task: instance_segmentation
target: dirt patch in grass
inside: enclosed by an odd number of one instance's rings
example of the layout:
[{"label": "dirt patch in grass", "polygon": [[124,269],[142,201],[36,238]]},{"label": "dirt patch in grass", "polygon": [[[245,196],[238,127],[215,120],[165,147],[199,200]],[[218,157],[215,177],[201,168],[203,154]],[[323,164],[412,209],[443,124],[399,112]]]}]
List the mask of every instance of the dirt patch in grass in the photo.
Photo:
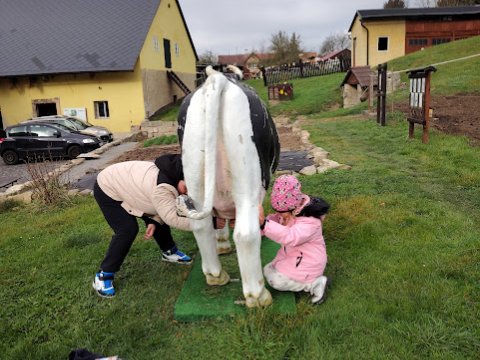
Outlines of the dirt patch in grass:
[{"label": "dirt patch in grass", "polygon": [[[155,145],[144,148],[141,143],[136,148],[123,154],[114,161],[115,163],[119,162],[137,160],[148,161],[152,161],[158,157],[165,154],[180,153],[180,147],[178,144],[164,145]],[[282,151],[290,151],[301,150],[302,146],[301,138],[297,133],[293,132],[292,127],[287,125],[288,126],[277,126],[277,130],[279,137]]]},{"label": "dirt patch in grass", "polygon": [[[447,134],[462,135],[468,137],[473,145],[480,146],[480,92],[473,94],[460,94],[448,96],[432,96],[433,118],[431,122],[431,126]],[[402,103],[400,104],[395,104],[394,108],[408,115],[408,103]]]},{"label": "dirt patch in grass", "polygon": [[168,145],[155,145],[144,148],[140,143],[136,148],[127,152],[123,154],[114,161],[115,163],[119,162],[128,161],[138,160],[145,161],[153,161],[158,157],[162,155],[167,154],[180,153],[180,147],[178,144]]}]

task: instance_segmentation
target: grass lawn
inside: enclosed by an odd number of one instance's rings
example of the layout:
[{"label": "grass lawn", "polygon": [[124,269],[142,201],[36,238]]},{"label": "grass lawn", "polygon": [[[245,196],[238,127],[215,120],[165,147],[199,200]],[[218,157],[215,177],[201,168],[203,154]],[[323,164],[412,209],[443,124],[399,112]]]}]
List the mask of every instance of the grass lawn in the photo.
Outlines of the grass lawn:
[{"label": "grass lawn", "polygon": [[[191,268],[161,262],[156,243],[138,237],[116,279],[117,298],[101,299],[92,291],[91,282],[106,251],[111,232],[93,198],[76,198],[72,206],[39,212],[30,207],[7,203],[0,206],[0,359],[65,359],[72,349],[83,348],[106,355],[117,355],[126,359],[479,359],[480,348],[480,152],[465,139],[431,131],[429,144],[421,144],[419,129],[415,139],[407,139],[408,125],[401,115],[389,112],[386,127],[379,127],[375,120],[361,117],[358,113],[367,107],[365,103],[351,109],[337,109],[341,96],[339,85],[345,74],[335,74],[316,78],[293,80],[295,100],[269,105],[272,115],[308,116],[303,125],[311,134],[310,141],[330,152],[330,159],[353,166],[351,170],[335,170],[301,179],[304,191],[324,197],[333,205],[324,226],[329,259],[326,274],[334,280],[327,303],[313,308],[307,295],[297,296],[297,315],[279,314],[271,309],[252,309],[229,318],[183,323],[173,320],[174,305]],[[478,91],[479,57],[448,65],[441,65],[434,75],[434,94]],[[433,47],[388,63],[391,71],[429,65],[478,52],[479,37]],[[191,233],[175,231],[174,236],[180,248],[191,255],[198,251]],[[248,81],[266,100],[267,90],[261,81]],[[174,120],[178,108],[173,107],[161,120]],[[407,99],[404,89],[393,96]]]},{"label": "grass lawn", "polygon": [[[386,127],[379,127],[373,119],[354,117],[323,118],[311,116],[305,127],[311,134],[311,141],[329,151],[333,160],[352,165],[352,170],[334,170],[324,174],[301,178],[305,192],[321,195],[331,203],[332,209],[325,223],[325,235],[329,256],[326,274],[334,279],[329,298],[322,306],[312,307],[306,294],[297,297],[297,315],[280,315],[268,309],[254,309],[230,318],[187,323],[173,321],[174,305],[190,268],[161,262],[156,243],[138,238],[116,279],[117,298],[106,300],[95,295],[91,287],[92,278],[107,248],[111,232],[92,198],[78,198],[73,206],[37,214],[28,206],[13,207],[4,204],[0,213],[2,232],[0,242],[0,359],[65,359],[71,349],[83,347],[105,355],[118,355],[125,359],[444,359],[475,359],[480,351],[480,153],[463,138],[448,136],[432,131],[429,145],[422,144],[419,138],[407,140],[407,122],[393,115],[388,118]],[[197,248],[190,233],[175,231],[175,237],[181,249],[195,255]]]},{"label": "grass lawn", "polygon": [[[344,73],[337,73],[324,76],[290,80],[294,88],[294,97],[292,101],[285,101],[273,103],[269,103],[268,98],[268,87],[263,86],[263,80],[249,80],[245,82],[254,88],[260,97],[267,105],[272,116],[287,116],[294,118],[298,115],[304,115],[308,116],[312,114],[325,113],[325,116],[356,114],[367,107],[367,102],[350,109],[340,109],[338,104],[340,104],[342,98],[340,85],[345,75]],[[155,116],[152,120],[165,121],[176,121],[179,105],[174,105],[169,110]]]}]

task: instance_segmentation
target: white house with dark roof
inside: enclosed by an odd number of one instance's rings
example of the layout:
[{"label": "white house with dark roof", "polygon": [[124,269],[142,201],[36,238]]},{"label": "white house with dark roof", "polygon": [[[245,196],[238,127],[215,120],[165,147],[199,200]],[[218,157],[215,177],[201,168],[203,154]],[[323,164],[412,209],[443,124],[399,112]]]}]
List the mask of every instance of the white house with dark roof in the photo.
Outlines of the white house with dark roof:
[{"label": "white house with dark roof", "polygon": [[11,0],[2,0],[0,14],[0,118],[4,127],[35,116],[70,113],[82,114],[88,121],[96,125],[103,125],[115,132],[126,132],[165,106],[184,96],[195,87],[197,54],[178,0]]}]

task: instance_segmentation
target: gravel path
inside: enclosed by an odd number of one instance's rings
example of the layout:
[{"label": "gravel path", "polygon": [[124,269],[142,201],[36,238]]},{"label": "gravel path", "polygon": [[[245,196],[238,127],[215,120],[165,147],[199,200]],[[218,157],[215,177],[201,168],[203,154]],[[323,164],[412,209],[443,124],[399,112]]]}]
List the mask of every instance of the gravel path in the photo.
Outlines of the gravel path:
[{"label": "gravel path", "polygon": [[[28,164],[24,163],[20,163],[16,165],[6,165],[0,158],[0,185],[5,180],[13,178],[18,178],[17,184],[21,184],[30,180],[30,177],[28,173]],[[48,165],[49,169],[52,168],[52,170],[68,162],[68,160],[58,160],[60,161],[55,161]],[[8,189],[4,187],[5,188],[0,188],[0,192],[4,192]]]}]

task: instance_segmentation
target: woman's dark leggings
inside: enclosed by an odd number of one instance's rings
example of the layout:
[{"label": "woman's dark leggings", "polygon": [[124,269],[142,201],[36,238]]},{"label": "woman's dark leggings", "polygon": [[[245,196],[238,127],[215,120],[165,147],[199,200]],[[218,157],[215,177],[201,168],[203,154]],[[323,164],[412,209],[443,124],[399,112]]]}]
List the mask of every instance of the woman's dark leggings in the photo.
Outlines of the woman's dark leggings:
[{"label": "woman's dark leggings", "polygon": [[[104,193],[96,181],[93,191],[94,197],[98,204],[107,222],[114,232],[107,252],[101,264],[100,269],[106,272],[117,272],[120,268],[130,249],[138,233],[139,229],[137,218],[129,213],[121,206],[121,202],[113,199]],[[172,237],[169,225],[157,223],[148,218],[148,223],[154,223],[156,226],[153,237],[163,252],[175,248],[175,243]],[[142,218],[145,222],[147,226],[146,218]]]}]

